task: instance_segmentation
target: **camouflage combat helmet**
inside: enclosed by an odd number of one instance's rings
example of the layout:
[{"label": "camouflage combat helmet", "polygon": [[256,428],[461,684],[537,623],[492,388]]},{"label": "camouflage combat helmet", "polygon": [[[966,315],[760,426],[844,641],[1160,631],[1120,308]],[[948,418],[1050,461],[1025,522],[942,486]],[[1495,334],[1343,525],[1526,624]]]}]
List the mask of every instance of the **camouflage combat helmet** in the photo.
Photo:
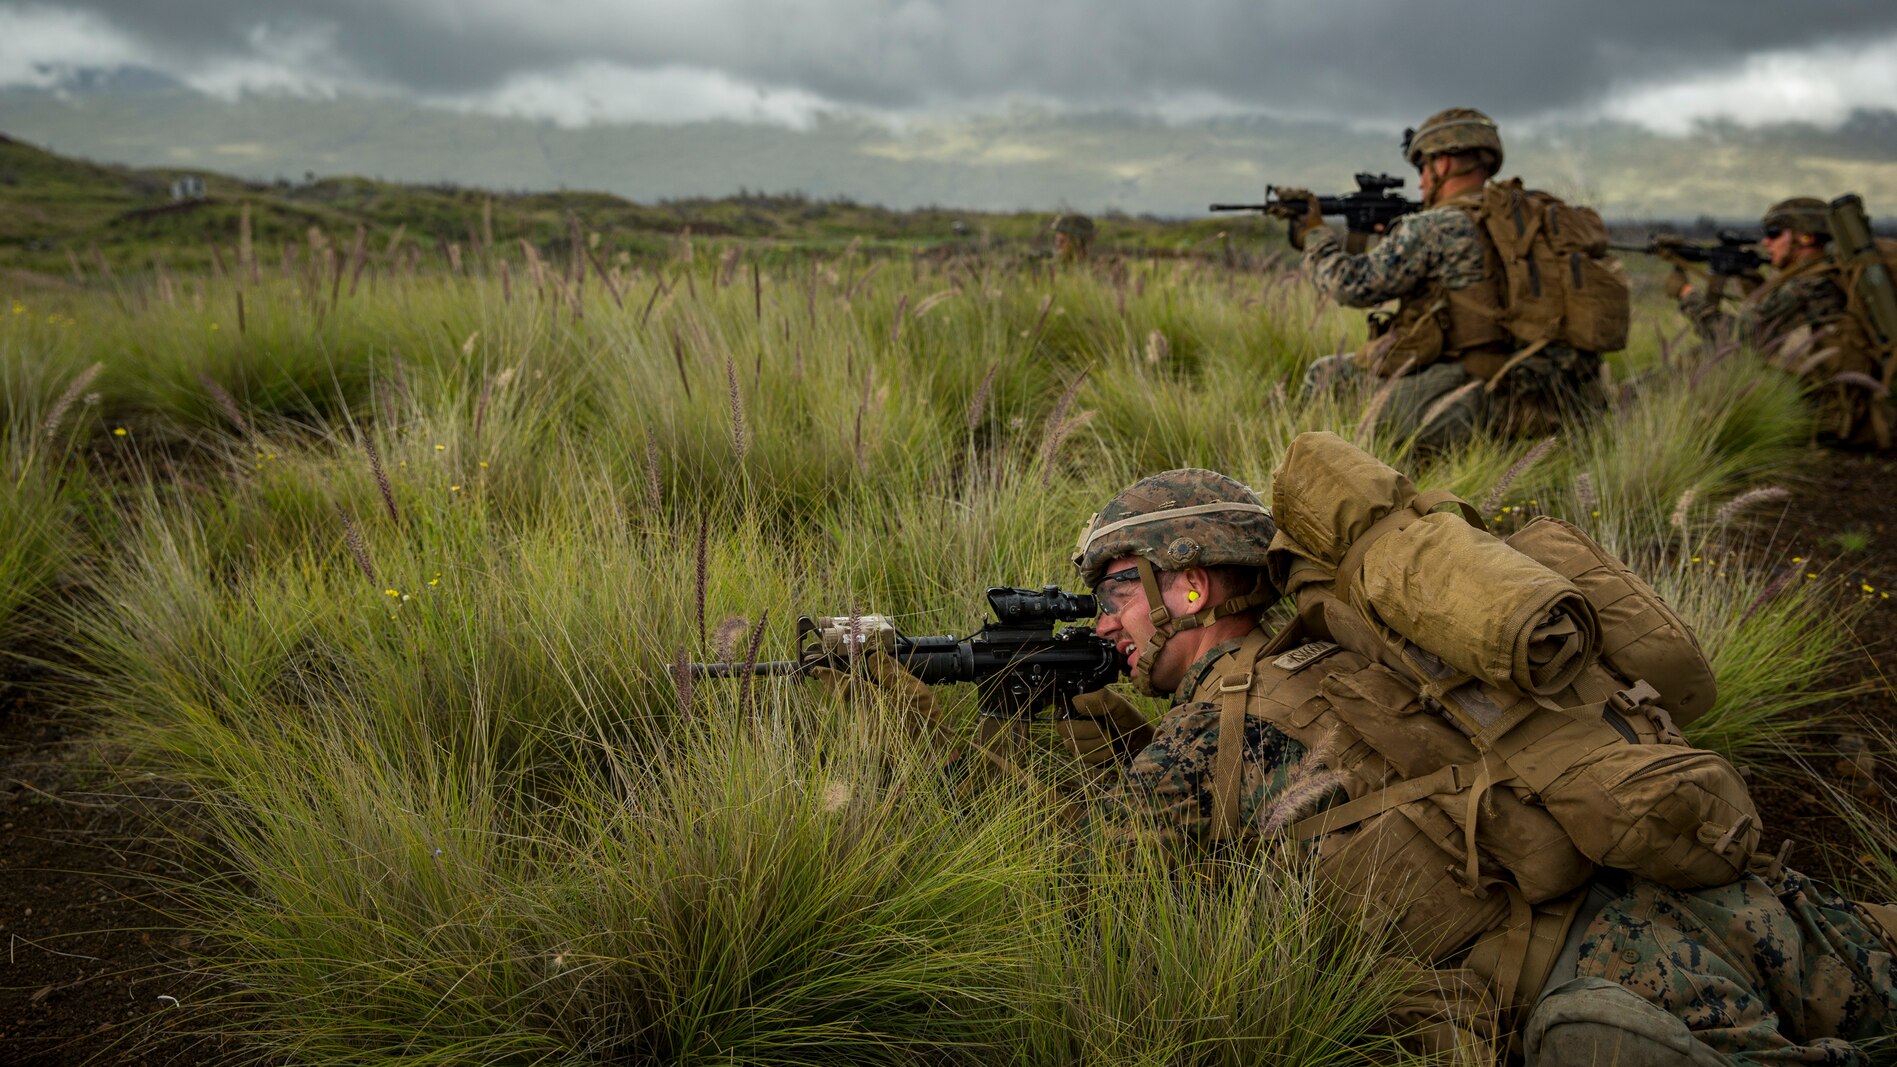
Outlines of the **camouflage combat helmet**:
[{"label": "camouflage combat helmet", "polygon": [[1051,232],[1058,233],[1083,242],[1091,239],[1095,231],[1095,226],[1091,218],[1083,214],[1073,213],[1064,213],[1056,217],[1050,228]]},{"label": "camouflage combat helmet", "polygon": [[1451,108],[1432,115],[1419,127],[1406,130],[1402,144],[1404,155],[1412,166],[1420,168],[1428,158],[1447,153],[1483,151],[1492,157],[1487,165],[1492,172],[1500,169],[1504,158],[1502,142],[1495,122],[1480,111],[1468,108]]},{"label": "camouflage combat helmet", "polygon": [[1140,556],[1162,570],[1178,570],[1193,566],[1265,566],[1267,549],[1277,530],[1271,517],[1252,490],[1225,475],[1205,469],[1186,468],[1157,474],[1138,481],[1111,499],[1091,520],[1076,549],[1074,561],[1086,586],[1096,585],[1111,561],[1126,556]]},{"label": "camouflage combat helmet", "polygon": [[1766,228],[1782,227],[1798,234],[1826,238],[1830,237],[1830,213],[1828,205],[1821,199],[1810,197],[1793,197],[1779,202],[1770,207],[1763,216],[1762,225]]},{"label": "camouflage combat helmet", "polygon": [[[1212,471],[1188,467],[1150,476],[1122,491],[1091,519],[1080,537],[1073,560],[1086,586],[1098,587],[1110,562],[1126,556],[1136,557],[1139,578],[1144,588],[1155,633],[1141,650],[1134,678],[1136,687],[1152,696],[1151,668],[1161,649],[1177,632],[1210,625],[1223,617],[1274,601],[1278,595],[1263,569],[1277,527],[1255,493],[1233,479]],[[1164,604],[1156,573],[1196,567],[1244,566],[1258,568],[1258,578],[1250,591],[1177,619]]]}]

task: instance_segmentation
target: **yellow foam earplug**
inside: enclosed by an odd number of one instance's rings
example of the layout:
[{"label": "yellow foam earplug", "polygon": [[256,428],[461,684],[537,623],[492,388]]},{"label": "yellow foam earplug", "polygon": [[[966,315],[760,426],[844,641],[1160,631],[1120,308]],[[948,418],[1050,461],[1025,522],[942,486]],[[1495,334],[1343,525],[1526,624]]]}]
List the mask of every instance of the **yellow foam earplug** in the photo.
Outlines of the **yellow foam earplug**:
[{"label": "yellow foam earplug", "polygon": [[1200,595],[1196,590],[1194,591],[1189,591],[1187,596],[1188,602],[1195,602],[1199,599]]}]

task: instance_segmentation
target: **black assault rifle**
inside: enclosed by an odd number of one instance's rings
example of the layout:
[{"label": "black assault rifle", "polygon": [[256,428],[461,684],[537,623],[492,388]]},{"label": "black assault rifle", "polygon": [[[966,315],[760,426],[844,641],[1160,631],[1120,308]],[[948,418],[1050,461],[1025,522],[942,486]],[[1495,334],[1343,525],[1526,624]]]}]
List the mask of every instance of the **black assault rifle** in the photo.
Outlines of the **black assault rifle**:
[{"label": "black assault rifle", "polygon": [[1267,202],[1251,204],[1212,203],[1208,209],[1213,212],[1256,211],[1282,218],[1302,217],[1307,211],[1308,198],[1315,199],[1321,215],[1343,217],[1348,233],[1356,237],[1354,244],[1363,245],[1365,236],[1381,232],[1401,217],[1422,210],[1422,203],[1409,200],[1393,192],[1405,184],[1401,177],[1363,172],[1354,176],[1358,188],[1356,192],[1338,196],[1311,196],[1305,190],[1276,186],[1267,186]]},{"label": "black assault rifle", "polygon": [[[904,636],[886,615],[800,617],[797,626],[797,659],[756,663],[751,672],[766,675],[801,675],[818,666],[848,672],[854,657],[872,649],[886,653],[926,684],[976,683],[983,715],[1028,718],[1042,708],[1065,708],[1071,697],[1105,687],[1124,673],[1124,661],[1112,643],[1082,624],[1056,629],[1057,623],[1086,621],[1099,614],[1094,596],[1065,592],[1052,585],[1039,589],[991,587],[986,595],[996,617],[971,636]],[[735,663],[693,663],[688,670],[695,679],[742,676],[746,666]]]},{"label": "black assault rifle", "polygon": [[1645,246],[1613,244],[1608,247],[1620,251],[1648,253],[1678,265],[1703,263],[1710,274],[1722,277],[1741,277],[1755,274],[1771,261],[1757,250],[1760,239],[1730,230],[1719,230],[1714,244],[1699,244],[1681,236],[1666,234],[1654,235]]}]

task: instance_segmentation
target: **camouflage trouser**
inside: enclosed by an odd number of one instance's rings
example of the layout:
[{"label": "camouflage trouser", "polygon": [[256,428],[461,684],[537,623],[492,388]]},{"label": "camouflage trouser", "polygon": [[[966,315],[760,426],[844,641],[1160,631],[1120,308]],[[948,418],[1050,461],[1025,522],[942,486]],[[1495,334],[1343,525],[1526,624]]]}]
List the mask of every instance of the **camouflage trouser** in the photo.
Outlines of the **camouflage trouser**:
[{"label": "camouflage trouser", "polygon": [[[1584,418],[1604,407],[1599,356],[1552,345],[1512,366],[1494,389],[1465,371],[1460,361],[1439,362],[1378,387],[1377,428],[1402,438],[1414,437],[1416,446],[1424,450],[1440,449],[1467,439],[1480,428],[1508,436],[1541,436],[1554,431],[1570,420]],[[1307,396],[1326,389],[1363,388],[1371,378],[1348,354],[1321,357],[1308,368],[1302,383]]]},{"label": "camouflage trouser", "polygon": [[1488,428],[1499,435],[1514,437],[1542,437],[1560,430],[1569,424],[1585,420],[1604,410],[1607,402],[1601,380],[1601,356],[1561,346],[1550,346],[1510,369],[1490,398],[1487,414]]},{"label": "camouflage trouser", "polygon": [[[1377,387],[1382,396],[1376,417],[1377,429],[1404,438],[1414,436],[1418,448],[1438,449],[1466,439],[1483,423],[1489,397],[1478,381],[1470,377],[1457,362],[1441,362]],[[1307,369],[1303,384],[1307,395],[1326,389],[1362,388],[1367,379],[1375,381],[1346,354],[1322,357]]]},{"label": "camouflage trouser", "polygon": [[1784,871],[1769,882],[1754,875],[1715,889],[1685,892],[1638,880],[1599,912],[1581,934],[1574,978],[1548,992],[1529,1019],[1525,1040],[1531,1063],[1616,1062],[1635,1067],[1651,1063],[1864,1065],[1897,1062],[1897,965],[1890,948],[1849,902],[1794,872]]}]

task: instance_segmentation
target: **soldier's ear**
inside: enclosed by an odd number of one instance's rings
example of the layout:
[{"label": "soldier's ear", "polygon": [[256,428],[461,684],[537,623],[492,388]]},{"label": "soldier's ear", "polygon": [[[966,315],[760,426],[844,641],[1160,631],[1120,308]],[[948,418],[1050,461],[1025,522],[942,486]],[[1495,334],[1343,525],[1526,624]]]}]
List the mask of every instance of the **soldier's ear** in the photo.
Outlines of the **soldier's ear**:
[{"label": "soldier's ear", "polygon": [[1212,574],[1206,567],[1194,566],[1181,571],[1181,582],[1186,588],[1186,599],[1195,611],[1201,609],[1210,602],[1214,591],[1212,587]]}]

